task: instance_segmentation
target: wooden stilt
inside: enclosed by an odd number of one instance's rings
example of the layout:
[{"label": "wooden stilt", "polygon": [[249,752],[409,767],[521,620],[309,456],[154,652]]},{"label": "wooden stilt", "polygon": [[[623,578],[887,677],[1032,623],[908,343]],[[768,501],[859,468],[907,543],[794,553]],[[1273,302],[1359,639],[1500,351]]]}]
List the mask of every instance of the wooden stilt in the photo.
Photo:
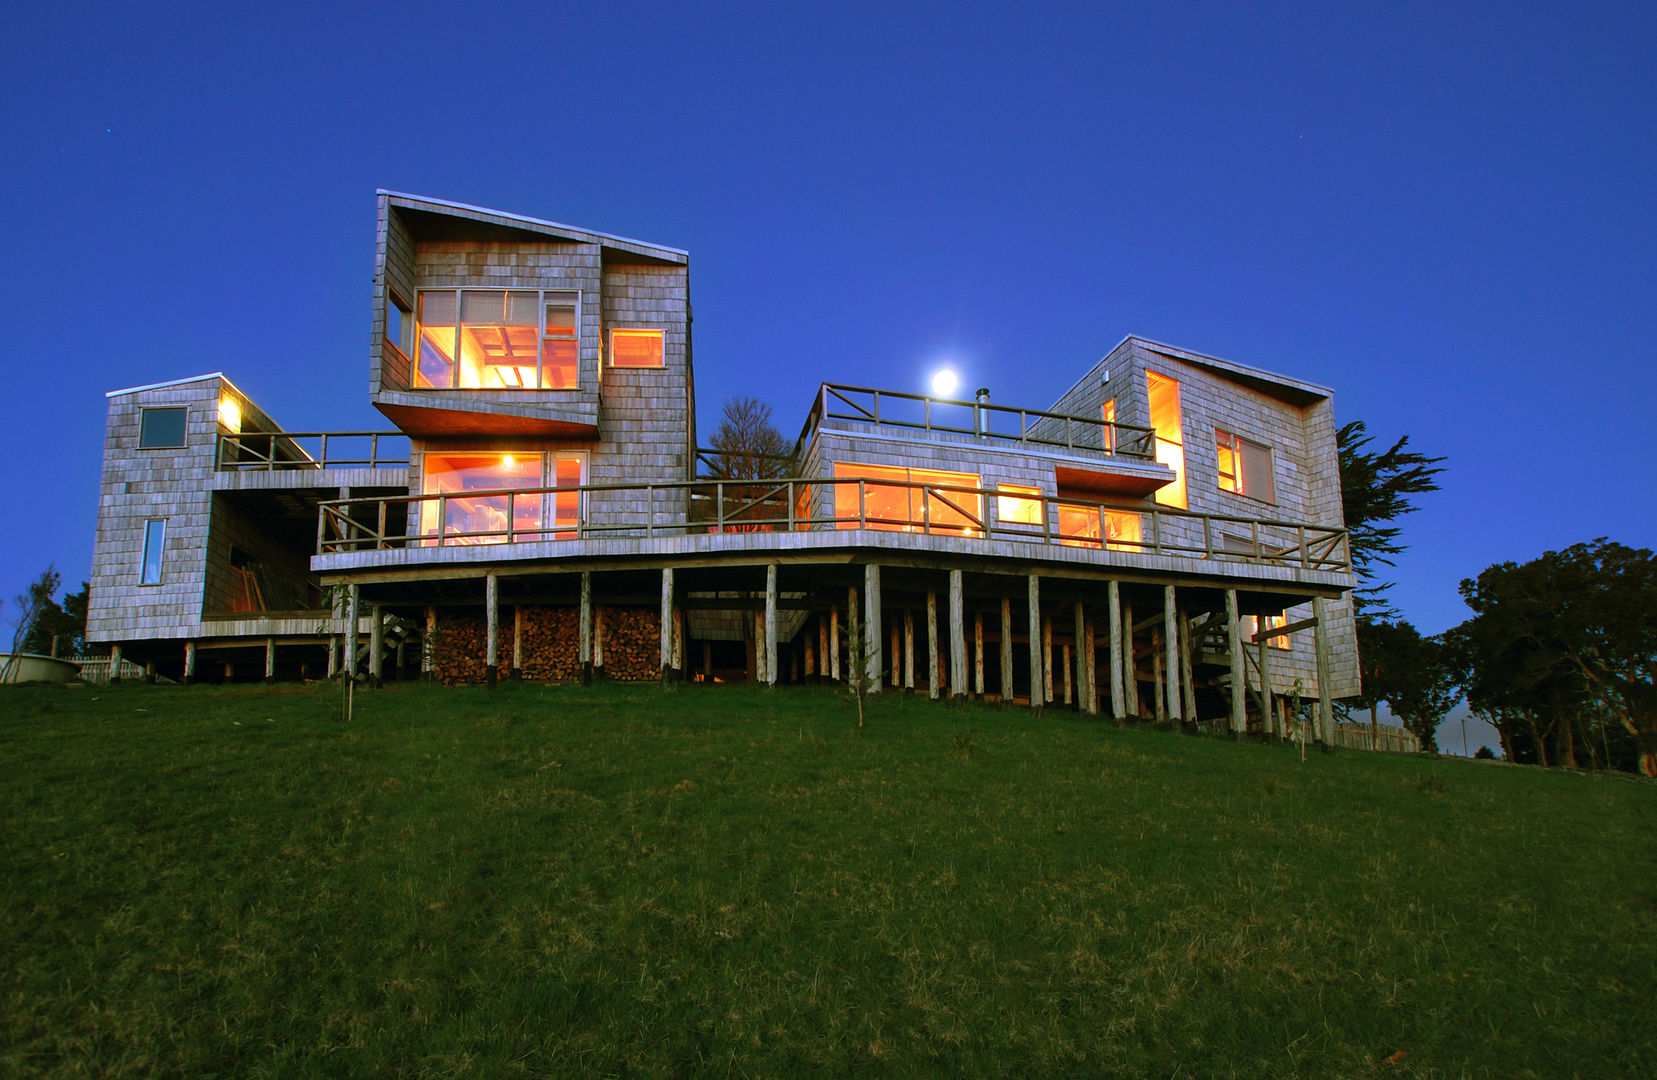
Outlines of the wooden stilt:
[{"label": "wooden stilt", "polygon": [[952,698],[963,698],[967,693],[963,571],[951,570],[949,577],[949,674],[950,694]]},{"label": "wooden stilt", "polygon": [[[378,689],[383,685],[384,620],[381,606],[376,604],[370,606],[371,625],[370,630],[369,675],[371,687]],[[273,640],[267,662],[267,678],[273,678],[275,667],[275,653]]]},{"label": "wooden stilt", "polygon": [[593,643],[592,581],[590,571],[582,571],[580,575],[578,625],[578,677],[581,685],[590,685],[594,666]]},{"label": "wooden stilt", "polygon": [[829,652],[829,620],[819,615],[817,620],[819,676],[828,676]]},{"label": "wooden stilt", "polygon": [[264,679],[268,682],[275,680],[276,656],[276,643],[274,638],[266,638],[265,651]]},{"label": "wooden stilt", "polygon": [[658,626],[659,632],[659,668],[661,681],[664,685],[669,682],[671,676],[672,644],[671,628],[674,599],[674,569],[666,566],[661,572],[661,589]]},{"label": "wooden stilt", "polygon": [[1050,616],[1042,619],[1042,636],[1043,658],[1042,673],[1043,703],[1051,703],[1054,699],[1053,665],[1052,666],[1053,651],[1052,620]]},{"label": "wooden stilt", "polygon": [[866,665],[865,680],[867,692],[876,693],[880,692],[881,676],[882,643],[880,576],[880,565],[873,563],[865,565],[864,612],[865,623],[864,656]]},{"label": "wooden stilt", "polygon": [[1120,587],[1118,581],[1113,580],[1108,583],[1109,670],[1110,676],[1111,714],[1115,722],[1122,723],[1126,716],[1126,701],[1124,693],[1124,676],[1122,630],[1122,616],[1120,604]]},{"label": "wooden stilt", "polygon": [[1320,733],[1325,753],[1334,752],[1335,722],[1333,713],[1328,645],[1326,602],[1322,596],[1313,598],[1314,642],[1318,691]]},{"label": "wooden stilt", "polygon": [[982,612],[976,612],[974,616],[974,695],[981,700],[985,693],[984,621]]},{"label": "wooden stilt", "polygon": [[926,597],[927,613],[928,676],[929,698],[936,701],[940,695],[939,663],[938,657],[937,597],[935,592],[928,592]]},{"label": "wooden stilt", "polygon": [[1062,703],[1068,707],[1073,705],[1072,670],[1072,647],[1067,644],[1061,647],[1062,697]]},{"label": "wooden stilt", "polygon": [[1186,724],[1195,725],[1199,720],[1196,709],[1193,670],[1192,640],[1190,618],[1182,606],[1176,610],[1179,631],[1180,659],[1180,678],[1183,708],[1182,715]]},{"label": "wooden stilt", "polygon": [[601,676],[605,666],[605,646],[606,640],[605,625],[605,609],[600,605],[595,605],[593,611],[593,655],[592,664],[594,678]]},{"label": "wooden stilt", "polygon": [[914,619],[912,610],[905,610],[903,617],[903,652],[902,657],[903,687],[907,690],[914,690],[915,643],[914,636]]},{"label": "wooden stilt", "polygon": [[1031,711],[1039,712],[1043,705],[1044,688],[1042,687],[1043,651],[1041,631],[1040,580],[1037,574],[1028,574],[1027,581],[1028,630],[1031,691],[1029,699]]},{"label": "wooden stilt", "polygon": [[[830,678],[837,683],[841,680],[840,636],[838,611],[838,607],[831,607],[830,612],[828,639],[828,645],[830,661]],[[855,603],[855,588],[852,592],[853,605]]]},{"label": "wooden stilt", "polygon": [[1013,626],[1011,616],[1011,598],[1004,595],[1001,599],[1000,622],[1000,692],[1002,702],[1010,704],[1014,699]]},{"label": "wooden stilt", "polygon": [[346,676],[354,681],[358,671],[357,656],[359,595],[359,587],[354,584],[347,587],[346,603],[347,607],[344,642],[345,652],[344,661]]},{"label": "wooden stilt", "polygon": [[1167,719],[1177,723],[1182,721],[1179,679],[1180,660],[1177,599],[1174,586],[1168,584],[1164,589],[1163,643],[1164,647],[1165,705]]},{"label": "wooden stilt", "polygon": [[109,682],[118,684],[121,680],[121,665],[123,658],[123,652],[121,644],[117,643],[112,645],[110,667]]},{"label": "wooden stilt", "polygon": [[492,572],[485,576],[486,624],[486,653],[485,676],[486,685],[491,688],[495,687],[498,677],[498,576]]},{"label": "wooden stilt", "polygon": [[1152,639],[1152,659],[1154,698],[1154,716],[1157,724],[1165,724],[1169,721],[1167,683],[1165,675],[1166,662],[1166,652],[1163,647],[1166,631],[1160,628],[1153,628],[1151,635]]},{"label": "wooden stilt", "polygon": [[183,679],[184,684],[189,685],[194,680],[197,651],[196,641],[188,640],[185,644],[185,653]]},{"label": "wooden stilt", "polygon": [[[437,609],[433,606],[428,606],[425,611],[425,627],[421,643],[421,672],[424,679],[429,680],[434,677],[435,667],[435,654],[437,638]],[[333,664],[331,656],[329,676],[333,675]]]},{"label": "wooden stilt", "polygon": [[1085,674],[1085,685],[1087,689],[1087,713],[1096,715],[1099,711],[1099,698],[1096,665],[1096,652],[1095,627],[1092,620],[1084,620],[1084,656],[1082,663]]},{"label": "wooden stilt", "polygon": [[1237,590],[1226,589],[1225,596],[1231,678],[1230,683],[1231,727],[1234,737],[1240,739],[1246,734],[1246,674]]},{"label": "wooden stilt", "polygon": [[1140,715],[1133,611],[1131,603],[1123,602],[1121,610],[1122,630],[1123,698],[1126,717],[1136,718]]},{"label": "wooden stilt", "polygon": [[766,684],[773,687],[778,682],[777,640],[778,565],[773,563],[766,566],[765,610],[764,615],[764,644],[766,660]]},{"label": "wooden stilt", "polygon": [[903,667],[902,660],[902,626],[895,620],[890,629],[890,661],[888,667],[890,685],[894,688],[900,688]]}]

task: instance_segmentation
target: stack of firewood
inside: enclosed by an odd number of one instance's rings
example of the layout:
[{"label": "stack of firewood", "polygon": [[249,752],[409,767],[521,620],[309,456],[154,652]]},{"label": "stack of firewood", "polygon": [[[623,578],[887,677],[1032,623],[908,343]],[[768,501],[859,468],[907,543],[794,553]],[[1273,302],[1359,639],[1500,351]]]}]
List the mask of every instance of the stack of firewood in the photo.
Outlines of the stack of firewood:
[{"label": "stack of firewood", "polygon": [[[525,607],[517,618],[523,635],[522,678],[539,681],[571,681],[579,676],[579,611],[572,607]],[[603,608],[603,676],[620,681],[651,681],[660,676],[659,614],[653,609]],[[487,646],[485,618],[448,615],[439,624],[433,655],[434,676],[448,686],[484,682]],[[509,674],[513,658],[513,619],[503,616],[497,635],[498,672],[503,678]]]}]

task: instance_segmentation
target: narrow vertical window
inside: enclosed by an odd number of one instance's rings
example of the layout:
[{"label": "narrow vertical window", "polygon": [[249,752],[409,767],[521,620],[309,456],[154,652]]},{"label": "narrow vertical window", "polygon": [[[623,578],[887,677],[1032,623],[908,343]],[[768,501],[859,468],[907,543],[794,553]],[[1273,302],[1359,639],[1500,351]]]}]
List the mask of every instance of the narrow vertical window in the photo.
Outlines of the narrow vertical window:
[{"label": "narrow vertical window", "polygon": [[140,580],[140,584],[147,585],[161,584],[166,525],[165,519],[151,519],[146,522],[145,527]]},{"label": "narrow vertical window", "polygon": [[542,347],[541,387],[549,389],[572,389],[578,385],[579,293],[573,291],[555,292],[545,292],[545,320]]},{"label": "narrow vertical window", "polygon": [[1115,424],[1116,420],[1116,405],[1115,398],[1105,400],[1102,409],[1102,417],[1104,425],[1102,432],[1103,448],[1108,453],[1114,453],[1116,448]]},{"label": "narrow vertical window", "polygon": [[405,301],[388,289],[386,310],[385,341],[407,356],[413,348],[412,333],[414,322],[413,313]]},{"label": "narrow vertical window", "polygon": [[1179,382],[1155,372],[1147,372],[1151,424],[1155,430],[1157,461],[1173,470],[1177,477],[1172,483],[1156,491],[1154,498],[1158,504],[1183,509],[1188,506],[1186,479],[1184,471],[1183,433],[1181,415]]}]

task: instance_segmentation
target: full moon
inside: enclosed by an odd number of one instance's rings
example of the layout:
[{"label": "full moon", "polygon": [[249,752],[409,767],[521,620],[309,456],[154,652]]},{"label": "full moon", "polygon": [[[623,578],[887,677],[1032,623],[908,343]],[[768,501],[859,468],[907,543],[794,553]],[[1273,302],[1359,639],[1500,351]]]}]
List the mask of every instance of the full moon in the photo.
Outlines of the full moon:
[{"label": "full moon", "polygon": [[957,376],[952,370],[944,369],[934,374],[931,381],[931,390],[934,395],[940,397],[950,397],[955,393],[959,384]]}]

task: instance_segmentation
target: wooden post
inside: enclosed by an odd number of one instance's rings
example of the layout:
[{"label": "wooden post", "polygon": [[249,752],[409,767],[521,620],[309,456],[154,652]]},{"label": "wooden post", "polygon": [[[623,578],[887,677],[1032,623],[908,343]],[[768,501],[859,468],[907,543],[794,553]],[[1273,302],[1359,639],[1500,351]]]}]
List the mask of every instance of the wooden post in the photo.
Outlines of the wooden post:
[{"label": "wooden post", "polygon": [[814,680],[816,673],[816,657],[815,640],[811,634],[807,633],[804,638],[804,673],[807,681]]},{"label": "wooden post", "polygon": [[764,643],[764,611],[760,610],[752,613],[751,639],[753,646],[751,651],[752,659],[749,675],[754,683],[764,683],[766,679],[766,655]]},{"label": "wooden post", "polygon": [[605,664],[604,651],[606,638],[605,631],[605,609],[600,605],[595,605],[593,611],[593,674],[595,678],[600,677],[603,672]]},{"label": "wooden post", "polygon": [[1152,681],[1154,692],[1154,718],[1159,725],[1168,722],[1167,699],[1167,686],[1165,676],[1166,654],[1164,649],[1165,629],[1153,627],[1151,631]]},{"label": "wooden post", "polygon": [[1000,688],[1001,698],[1004,703],[1011,703],[1013,699],[1014,670],[1013,665],[1013,630],[1012,626],[1010,597],[1004,595],[1001,599],[1000,624],[1000,657],[1001,681]]},{"label": "wooden post", "polygon": [[1043,659],[1042,682],[1043,704],[1050,703],[1055,699],[1052,660],[1053,655],[1052,634],[1052,621],[1051,616],[1043,617],[1042,624]]},{"label": "wooden post", "polygon": [[1334,752],[1335,724],[1332,708],[1328,646],[1326,602],[1322,596],[1313,598],[1314,636],[1314,645],[1316,661],[1316,675],[1318,683],[1319,719],[1324,752],[1330,753]]},{"label": "wooden post", "polygon": [[359,594],[359,587],[354,584],[347,587],[347,614],[344,641],[345,654],[344,659],[346,676],[354,681],[358,672],[357,656]]},{"label": "wooden post", "polygon": [[275,674],[276,643],[274,638],[267,638],[265,644],[264,680],[268,682],[275,680]]},{"label": "wooden post", "polygon": [[880,567],[875,562],[865,565],[864,614],[864,637],[865,683],[867,693],[879,693],[881,680],[882,638],[880,580]]},{"label": "wooden post", "polygon": [[1085,652],[1086,631],[1085,608],[1081,601],[1073,602],[1073,612],[1077,699],[1082,713],[1092,713],[1091,703],[1092,697],[1088,681],[1088,668]]},{"label": "wooden post", "polygon": [[[831,606],[829,624],[828,641],[830,664],[830,678],[837,683],[841,680],[841,665],[838,608]],[[853,603],[855,603],[855,588],[852,592]]]},{"label": "wooden post", "polygon": [[1194,725],[1199,721],[1195,701],[1191,627],[1189,617],[1181,605],[1177,610],[1179,633],[1183,711],[1182,715],[1188,724]]},{"label": "wooden post", "polygon": [[682,605],[676,605],[673,610],[672,627],[673,638],[672,663],[675,678],[680,681],[684,680],[686,664],[685,659],[686,641],[684,609]]},{"label": "wooden post", "polygon": [[963,698],[967,692],[964,611],[964,592],[963,571],[951,570],[949,577],[949,673],[950,693],[952,698]]},{"label": "wooden post", "polygon": [[146,660],[144,664],[144,668],[145,682],[153,684],[156,680],[156,670],[154,660]]},{"label": "wooden post", "polygon": [[938,655],[937,606],[936,592],[927,592],[927,624],[929,691],[930,700],[938,700],[940,693],[940,687]]},{"label": "wooden post", "polygon": [[[1260,707],[1263,731],[1269,737],[1277,734],[1281,731],[1274,706],[1270,669],[1270,651],[1268,643],[1264,638],[1257,643],[1260,684]],[[1258,618],[1255,625],[1259,625]]]},{"label": "wooden post", "polygon": [[1165,706],[1168,719],[1176,723],[1182,722],[1179,679],[1180,665],[1180,638],[1178,626],[1179,619],[1175,586],[1166,584],[1164,592],[1163,643],[1164,648]]},{"label": "wooden post", "polygon": [[329,637],[328,647],[327,670],[327,677],[331,679],[336,677],[340,672],[339,655],[340,638],[337,634]]},{"label": "wooden post", "polygon": [[894,688],[899,688],[901,684],[902,666],[902,649],[901,626],[895,620],[890,629],[890,664],[888,670],[890,685]]},{"label": "wooden post", "polygon": [[510,677],[515,680],[520,680],[522,676],[523,662],[523,647],[522,643],[523,635],[522,604],[515,604],[513,611],[513,644]]},{"label": "wooden post", "polygon": [[1087,689],[1087,713],[1097,714],[1099,710],[1099,701],[1096,664],[1096,641],[1095,626],[1091,620],[1086,620],[1084,633],[1085,641],[1085,682]]},{"label": "wooden post", "polygon": [[766,661],[766,685],[775,686],[778,680],[777,645],[777,616],[778,564],[772,563],[766,566],[764,626],[764,645]]},{"label": "wooden post", "polygon": [[1140,711],[1138,694],[1137,661],[1135,648],[1134,617],[1131,603],[1123,602],[1121,610],[1123,632],[1122,637],[1122,661],[1124,673],[1123,698],[1127,717],[1137,717]]},{"label": "wooden post", "polygon": [[498,574],[488,573],[485,578],[486,624],[486,653],[485,676],[486,685],[492,689],[498,681]]},{"label": "wooden post", "polygon": [[659,665],[661,681],[665,686],[671,678],[672,644],[671,626],[674,597],[674,572],[672,567],[663,567],[661,574],[661,585],[659,615]]},{"label": "wooden post", "polygon": [[[429,680],[434,677],[435,665],[435,652],[437,632],[437,611],[435,606],[427,606],[425,613],[425,628],[421,645],[421,670],[423,678]],[[332,656],[330,658],[330,677],[333,673]]]},{"label": "wooden post", "polygon": [[703,678],[706,683],[711,684],[714,680],[712,661],[712,651],[711,642],[704,640],[702,644],[702,666]]},{"label": "wooden post", "polygon": [[819,616],[817,620],[818,640],[818,673],[820,677],[828,677],[829,651],[829,620]]},{"label": "wooden post", "polygon": [[1108,583],[1109,629],[1109,655],[1111,711],[1114,722],[1123,723],[1126,715],[1126,705],[1124,695],[1124,681],[1122,635],[1122,617],[1120,605],[1120,589],[1118,581],[1112,580]]},{"label": "wooden post", "polygon": [[590,571],[582,571],[580,575],[578,619],[578,676],[581,686],[591,685],[593,667],[592,584]]},{"label": "wooden post", "polygon": [[110,661],[109,678],[109,683],[119,683],[121,679],[120,670],[123,657],[122,647],[120,643],[112,644]]},{"label": "wooden post", "polygon": [[[369,666],[370,685],[375,688],[383,687],[383,666],[384,634],[382,611],[381,605],[375,604],[370,607],[371,620]],[[274,642],[272,642],[271,655],[267,663],[269,671],[268,677],[274,677]]]},{"label": "wooden post", "polygon": [[1062,703],[1068,707],[1074,703],[1072,680],[1072,649],[1070,645],[1061,645],[1062,697]]},{"label": "wooden post", "polygon": [[984,629],[982,612],[976,612],[974,618],[974,695],[981,700],[985,693]]},{"label": "wooden post", "polygon": [[185,653],[183,682],[187,685],[193,681],[197,654],[197,648],[195,640],[188,640],[185,644]]},{"label": "wooden post", "polygon": [[1242,739],[1246,733],[1246,675],[1237,590],[1226,589],[1225,596],[1231,677],[1230,695],[1232,732],[1236,739]]},{"label": "wooden post", "polygon": [[904,689],[911,691],[914,689],[914,666],[915,656],[914,623],[913,611],[905,609],[903,620],[903,653],[902,664]]},{"label": "wooden post", "polygon": [[1030,707],[1033,712],[1040,712],[1043,705],[1043,689],[1040,684],[1042,680],[1043,652],[1041,637],[1040,577],[1032,573],[1027,576],[1028,629],[1031,691],[1029,698]]}]

